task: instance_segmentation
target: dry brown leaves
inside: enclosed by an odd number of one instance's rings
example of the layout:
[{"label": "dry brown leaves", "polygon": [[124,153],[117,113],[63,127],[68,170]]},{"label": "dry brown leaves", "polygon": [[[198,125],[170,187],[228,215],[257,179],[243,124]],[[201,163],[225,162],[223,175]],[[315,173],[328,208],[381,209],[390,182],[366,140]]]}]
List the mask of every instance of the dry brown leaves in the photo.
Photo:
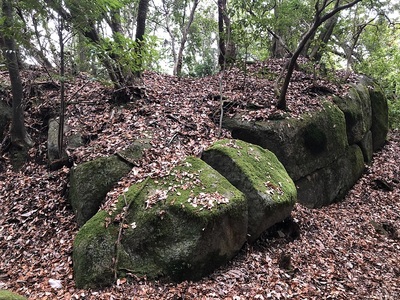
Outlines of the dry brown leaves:
[{"label": "dry brown leaves", "polygon": [[[58,90],[51,86],[35,90],[27,101],[26,119],[29,131],[37,143],[31,151],[31,161],[18,173],[12,171],[6,153],[0,160],[0,289],[9,289],[33,299],[273,299],[398,299],[400,295],[400,246],[398,236],[400,225],[400,132],[392,132],[390,141],[383,150],[374,156],[374,163],[354,187],[343,202],[313,211],[297,205],[291,216],[300,225],[301,237],[293,241],[265,234],[255,244],[245,246],[237,257],[230,263],[199,282],[165,283],[138,278],[120,279],[115,286],[98,291],[75,289],[71,257],[73,240],[77,230],[71,210],[64,197],[69,169],[50,172],[46,167],[46,120],[58,103]],[[68,123],[73,132],[82,132],[86,142],[85,146],[69,150],[75,164],[113,153],[139,138],[150,138],[152,145],[141,162],[109,193],[105,207],[109,207],[127,186],[148,176],[163,176],[185,156],[198,154],[215,140],[229,136],[229,131],[219,134],[216,122],[219,117],[220,105],[219,76],[196,79],[181,79],[147,72],[144,77],[147,87],[148,98],[122,106],[109,104],[110,91],[81,75],[67,86],[69,104],[66,112]],[[234,68],[223,74],[223,96],[225,113],[234,114],[250,108],[249,119],[264,119],[277,112],[272,88],[273,78],[280,70],[279,63],[248,66],[247,74]],[[288,99],[289,108],[293,116],[319,107],[318,97],[309,90],[313,80],[307,73],[295,72]],[[346,91],[333,84],[318,79],[319,83],[340,94]],[[389,183],[392,190],[380,187],[377,182]]]}]

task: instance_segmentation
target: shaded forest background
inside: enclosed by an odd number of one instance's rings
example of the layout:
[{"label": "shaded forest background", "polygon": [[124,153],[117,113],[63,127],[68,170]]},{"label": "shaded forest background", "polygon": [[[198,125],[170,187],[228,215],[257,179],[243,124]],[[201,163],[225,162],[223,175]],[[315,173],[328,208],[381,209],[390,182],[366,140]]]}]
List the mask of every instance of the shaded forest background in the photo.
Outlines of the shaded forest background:
[{"label": "shaded forest background", "polygon": [[378,80],[384,88],[391,104],[392,123],[399,123],[399,44],[398,1],[324,0],[310,1],[288,0],[261,1],[223,0],[214,1],[186,0],[101,0],[92,1],[54,0],[16,1],[4,0],[2,4],[2,14],[0,36],[4,65],[9,71],[13,97],[13,114],[10,132],[11,138],[11,150],[23,157],[33,144],[24,125],[23,89],[30,82],[22,82],[19,75],[20,70],[41,66],[50,77],[52,82],[60,87],[58,115],[60,119],[59,142],[60,156],[63,149],[64,115],[66,103],[65,94],[65,80],[83,72],[92,79],[110,84],[114,89],[113,98],[120,102],[133,101],[145,97],[146,89],[142,79],[143,70],[169,72],[178,77],[201,77],[218,73],[221,79],[220,100],[224,99],[222,85],[225,70],[233,66],[241,68],[245,73],[249,64],[271,58],[284,58],[282,72],[277,75],[270,74],[275,82],[274,93],[277,108],[287,110],[286,97],[294,70],[298,70],[298,57],[305,57],[310,61],[306,67],[315,77],[321,75],[335,79],[334,70],[345,69],[348,77],[353,72],[370,76]]}]

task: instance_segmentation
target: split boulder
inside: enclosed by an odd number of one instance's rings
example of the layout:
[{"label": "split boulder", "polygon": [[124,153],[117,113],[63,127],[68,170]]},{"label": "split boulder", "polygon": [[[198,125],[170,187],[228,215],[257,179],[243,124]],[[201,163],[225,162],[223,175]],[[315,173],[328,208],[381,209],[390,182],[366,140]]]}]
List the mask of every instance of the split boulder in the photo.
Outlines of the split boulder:
[{"label": "split boulder", "polygon": [[345,97],[336,97],[334,101],[344,113],[346,122],[346,129],[347,133],[348,143],[351,144],[359,143],[364,137],[367,132],[371,129],[372,119],[372,114],[371,101],[368,89],[368,87],[364,85],[354,85],[349,91]]},{"label": "split boulder", "polygon": [[256,145],[251,144],[238,140],[222,140],[215,143],[207,150],[203,154],[201,158],[225,177],[238,189],[245,194],[248,202],[248,238],[249,242],[253,242],[267,229],[273,225],[287,218],[290,214],[296,201],[296,188],[292,180],[287,173],[284,167],[273,153]]},{"label": "split boulder", "polygon": [[115,276],[124,276],[127,272],[152,279],[163,278],[175,281],[200,279],[228,261],[238,252],[246,241],[247,227],[247,204],[245,196],[217,172],[200,159],[189,157],[171,171],[169,176],[159,179],[148,179],[141,183],[133,185],[120,199],[114,211],[110,214],[101,210],[83,226],[78,233],[74,242],[73,261],[76,285],[81,288],[104,286],[113,283]]}]

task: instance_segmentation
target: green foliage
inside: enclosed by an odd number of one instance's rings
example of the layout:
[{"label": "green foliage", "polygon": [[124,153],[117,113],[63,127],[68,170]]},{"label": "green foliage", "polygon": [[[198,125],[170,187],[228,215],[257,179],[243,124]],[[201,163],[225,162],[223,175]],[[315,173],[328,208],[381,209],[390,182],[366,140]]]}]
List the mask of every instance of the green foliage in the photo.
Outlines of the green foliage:
[{"label": "green foliage", "polygon": [[213,74],[217,71],[216,66],[216,55],[211,51],[207,51],[209,52],[203,53],[205,54],[202,58],[202,59],[198,61],[194,56],[190,56],[186,57],[185,62],[187,64],[188,68],[188,75],[192,77],[203,77],[208,76]]},{"label": "green foliage", "polygon": [[104,38],[99,45],[94,45],[94,52],[99,55],[112,58],[114,61],[118,61],[119,65],[128,70],[134,72],[141,72],[151,66],[153,62],[158,60],[159,54],[156,48],[158,40],[155,36],[150,36],[146,35],[142,41],[136,41],[119,34],[115,34],[113,39],[111,38]]},{"label": "green foliage", "polygon": [[389,99],[390,119],[391,128],[400,128],[400,27],[392,27],[385,23],[379,23],[379,21],[366,28],[361,40],[363,47],[362,60],[355,65],[355,69],[357,73],[363,73],[377,80],[384,90],[387,98]]},{"label": "green foliage", "polygon": [[119,9],[123,7],[126,1],[116,0],[98,0],[94,1],[90,0],[66,0],[65,4],[71,11],[77,13],[74,13],[74,17],[79,18],[86,21],[89,20],[94,21],[104,17],[104,14],[110,11]]},{"label": "green foliage", "polygon": [[272,35],[268,32],[271,31],[280,36],[287,46],[293,51],[296,47],[299,41],[311,22],[314,14],[314,5],[312,1],[290,0],[286,1],[240,0],[232,0],[230,12],[233,23],[233,37],[239,48],[239,55],[243,56],[248,55],[255,59],[264,59],[271,55],[270,51],[272,44]]},{"label": "green foliage", "polygon": [[215,32],[217,32],[217,24],[213,14],[213,8],[209,6],[199,6],[198,11],[195,15],[194,20],[190,28],[183,61],[184,63],[184,68],[183,70],[187,75],[197,77],[202,77],[213,74],[217,71],[217,63],[218,51],[216,47],[216,37]]},{"label": "green foliage", "polygon": [[400,129],[400,100],[395,98],[391,98],[393,99],[389,99],[388,103],[389,105],[389,124],[390,128],[395,129]]}]

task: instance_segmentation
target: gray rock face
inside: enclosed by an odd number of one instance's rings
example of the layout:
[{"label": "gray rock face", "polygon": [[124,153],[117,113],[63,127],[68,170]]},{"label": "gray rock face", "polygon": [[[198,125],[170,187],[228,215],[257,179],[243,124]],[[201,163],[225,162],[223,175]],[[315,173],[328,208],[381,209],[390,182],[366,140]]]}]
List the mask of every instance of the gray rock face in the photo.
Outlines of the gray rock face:
[{"label": "gray rock face", "polygon": [[[51,119],[49,120],[47,144],[48,160],[48,164],[51,170],[55,170],[60,168],[65,165],[70,167],[73,164],[69,162],[68,154],[67,156],[66,148],[73,149],[83,145],[82,139],[80,135],[64,136],[64,144],[62,153],[60,154],[58,143],[59,120],[58,119]],[[66,123],[64,126],[64,133],[70,131]]]},{"label": "gray rock face", "polygon": [[370,91],[371,102],[372,110],[372,124],[371,129],[372,135],[373,151],[376,151],[383,147],[386,141],[387,134],[389,130],[388,115],[388,104],[384,94],[382,90],[376,84]]},{"label": "gray rock face", "polygon": [[70,188],[68,198],[73,208],[79,226],[81,226],[97,212],[106,195],[117,182],[130,171],[134,163],[142,157],[144,149],[149,147],[148,141],[139,141],[132,144],[129,148],[109,157],[99,158],[95,160],[87,162],[77,166],[71,170],[70,177]]},{"label": "gray rock face", "polygon": [[4,137],[4,130],[5,130],[7,125],[11,120],[12,114],[11,107],[10,107],[5,103],[2,101],[0,101],[0,141],[2,141]]},{"label": "gray rock face", "polygon": [[301,119],[292,119],[276,120],[252,123],[241,121],[239,117],[225,120],[224,127],[231,130],[234,138],[258,145],[273,152],[284,166],[291,178],[295,181],[309,174],[322,167],[330,164],[335,160],[342,156],[348,144],[347,142],[344,115],[336,106],[327,102],[323,106],[323,110],[309,114],[305,114]]},{"label": "gray rock face", "polygon": [[297,187],[298,195],[298,202],[310,208],[316,208],[328,205],[334,202],[341,200],[347,192],[361,176],[364,170],[364,158],[361,150],[356,144],[348,147],[344,155],[330,165],[314,172],[295,182]]},{"label": "gray rock face", "polygon": [[248,238],[249,242],[253,242],[267,229],[278,222],[282,221],[289,216],[296,200],[296,189],[292,180],[287,173],[285,169],[273,153],[258,146],[254,145],[238,140],[223,140],[217,142],[210,148],[203,153],[202,159],[224,176],[230,182],[238,189],[245,194],[248,204]]},{"label": "gray rock face", "polygon": [[371,129],[372,119],[372,113],[371,102],[367,86],[361,85],[356,85],[349,90],[348,96],[342,98],[336,97],[334,101],[344,113],[346,121],[347,136],[349,145],[360,142],[364,137],[367,132]]},{"label": "gray rock face", "polygon": [[364,162],[368,164],[370,164],[372,160],[373,150],[373,145],[372,132],[370,131],[368,131],[365,135],[363,139],[360,141],[358,145],[359,145],[362,151],[364,158]]},{"label": "gray rock face", "polygon": [[126,272],[150,278],[164,278],[176,281],[199,279],[232,258],[245,243],[247,231],[247,203],[244,195],[217,172],[198,158],[187,158],[184,162],[172,170],[169,176],[157,180],[149,179],[139,184],[133,185],[125,195],[121,196],[116,209],[111,216],[103,210],[99,212],[83,226],[78,233],[74,243],[73,257],[75,280],[78,287],[91,287],[108,285],[114,281],[114,274],[122,275]]},{"label": "gray rock face", "polygon": [[305,115],[299,119],[269,120],[269,121],[252,123],[241,121],[240,116],[225,121],[224,127],[232,131],[232,136],[261,146],[272,151],[282,163],[298,188],[298,201],[309,207],[320,207],[340,200],[351,187],[362,173],[364,169],[364,163],[370,163],[372,159],[372,153],[384,145],[388,129],[388,109],[387,102],[382,91],[371,81],[353,86],[346,97],[334,99],[335,104],[324,103],[324,110]]}]

